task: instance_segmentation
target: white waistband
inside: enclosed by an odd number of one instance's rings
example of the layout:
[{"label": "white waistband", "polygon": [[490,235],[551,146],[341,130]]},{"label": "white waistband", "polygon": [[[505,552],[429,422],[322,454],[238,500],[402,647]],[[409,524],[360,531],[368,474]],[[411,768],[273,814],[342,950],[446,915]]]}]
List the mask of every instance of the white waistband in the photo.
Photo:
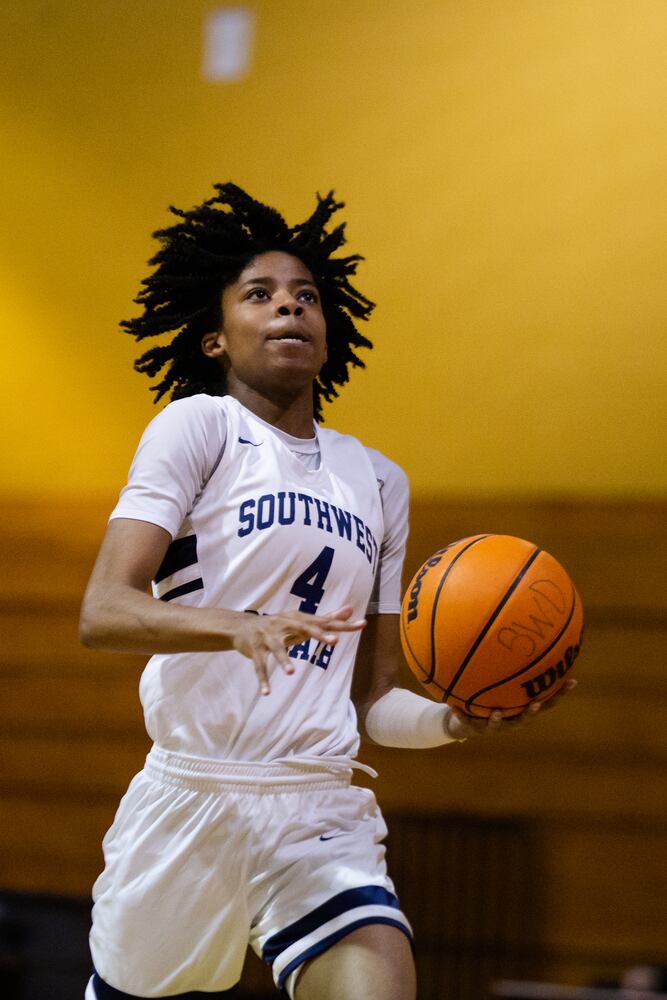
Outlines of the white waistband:
[{"label": "white waistband", "polygon": [[283,758],[270,762],[240,761],[226,761],[178,754],[154,745],[147,756],[144,771],[146,776],[200,791],[222,791],[225,787],[252,792],[268,791],[273,792],[294,789],[304,790],[350,784],[353,769],[360,769],[376,778],[377,774],[373,769],[346,756],[312,757],[307,756]]}]

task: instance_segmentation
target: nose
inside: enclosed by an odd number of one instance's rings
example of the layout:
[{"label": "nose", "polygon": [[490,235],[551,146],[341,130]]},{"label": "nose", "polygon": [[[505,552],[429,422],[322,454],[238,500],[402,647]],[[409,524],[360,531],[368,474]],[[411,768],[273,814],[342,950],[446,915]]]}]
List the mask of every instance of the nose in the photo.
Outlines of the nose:
[{"label": "nose", "polygon": [[278,307],[277,312],[279,316],[287,316],[292,315],[299,316],[303,314],[303,307],[298,301],[289,297],[289,301],[284,299]]}]

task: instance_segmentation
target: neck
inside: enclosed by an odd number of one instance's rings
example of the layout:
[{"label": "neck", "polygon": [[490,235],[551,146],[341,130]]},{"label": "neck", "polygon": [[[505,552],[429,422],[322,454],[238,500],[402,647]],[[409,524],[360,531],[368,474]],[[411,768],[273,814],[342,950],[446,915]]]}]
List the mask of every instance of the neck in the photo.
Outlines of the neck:
[{"label": "neck", "polygon": [[274,395],[268,397],[258,390],[241,383],[234,384],[228,382],[228,394],[239,401],[245,407],[266,422],[293,436],[306,439],[313,438],[313,422],[314,416],[312,394],[312,387],[308,387],[308,392],[301,393],[294,398],[277,399]]}]

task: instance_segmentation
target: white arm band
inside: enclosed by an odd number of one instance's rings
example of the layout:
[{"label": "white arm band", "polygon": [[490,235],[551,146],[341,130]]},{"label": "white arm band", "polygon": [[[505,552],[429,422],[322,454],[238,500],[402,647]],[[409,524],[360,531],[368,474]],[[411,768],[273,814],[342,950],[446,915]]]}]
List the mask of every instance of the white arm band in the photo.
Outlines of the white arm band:
[{"label": "white arm band", "polygon": [[366,732],[375,743],[388,747],[417,748],[426,748],[438,746],[457,740],[450,732],[449,723],[452,713],[447,705],[439,704],[405,689],[394,688],[374,702],[367,714],[365,722]]}]

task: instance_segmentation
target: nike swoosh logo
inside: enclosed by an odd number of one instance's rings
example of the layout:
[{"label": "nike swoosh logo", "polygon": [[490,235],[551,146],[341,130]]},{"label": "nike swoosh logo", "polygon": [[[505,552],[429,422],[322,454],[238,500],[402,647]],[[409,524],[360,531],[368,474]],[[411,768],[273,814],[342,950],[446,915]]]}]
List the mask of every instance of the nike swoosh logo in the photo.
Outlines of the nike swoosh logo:
[{"label": "nike swoosh logo", "polygon": [[344,834],[335,834],[327,836],[325,835],[320,835],[319,840],[322,841],[327,841],[343,835]]},{"label": "nike swoosh logo", "polygon": [[262,443],[263,442],[257,443],[255,443],[249,440],[239,437],[238,441],[240,442],[238,443],[250,445],[254,447],[259,447]]}]

